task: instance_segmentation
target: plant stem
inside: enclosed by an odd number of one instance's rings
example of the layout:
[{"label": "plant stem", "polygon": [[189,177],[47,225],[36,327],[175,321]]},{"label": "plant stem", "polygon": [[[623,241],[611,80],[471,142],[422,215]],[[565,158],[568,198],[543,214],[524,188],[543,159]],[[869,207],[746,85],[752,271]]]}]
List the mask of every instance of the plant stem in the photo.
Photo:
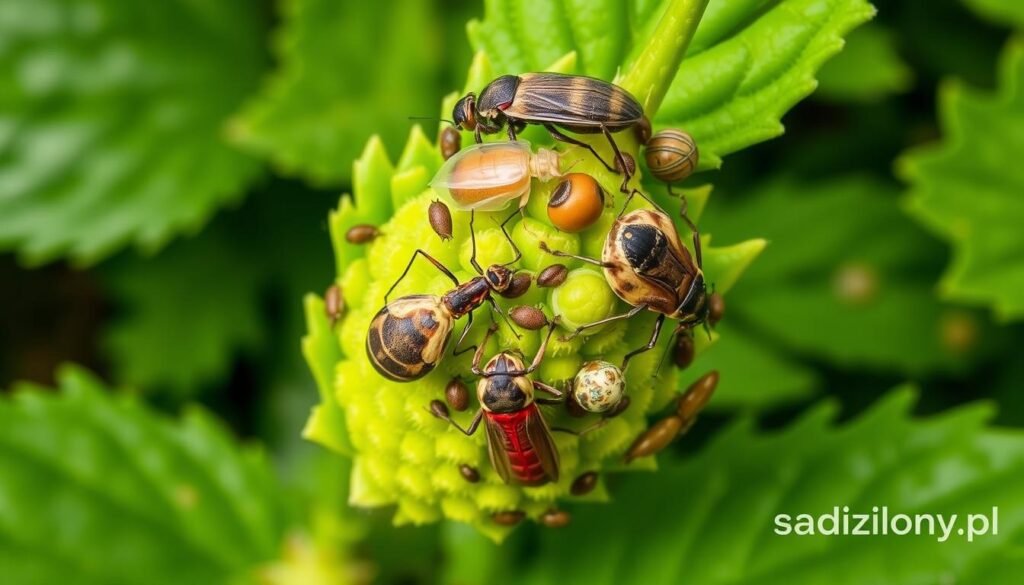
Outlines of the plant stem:
[{"label": "plant stem", "polygon": [[648,118],[653,118],[673,80],[692,37],[702,17],[709,0],[672,0],[666,10],[643,50],[637,57],[628,72],[619,80],[619,84],[639,98]]}]

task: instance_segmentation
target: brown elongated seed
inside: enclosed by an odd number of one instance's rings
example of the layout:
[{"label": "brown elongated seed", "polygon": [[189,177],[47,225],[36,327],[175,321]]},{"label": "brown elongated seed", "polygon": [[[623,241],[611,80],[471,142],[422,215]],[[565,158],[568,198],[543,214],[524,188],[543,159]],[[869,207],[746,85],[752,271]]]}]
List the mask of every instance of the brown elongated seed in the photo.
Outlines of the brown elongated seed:
[{"label": "brown elongated seed", "polygon": [[324,297],[325,309],[325,313],[332,326],[341,318],[344,312],[345,306],[340,286],[333,284],[325,291]]},{"label": "brown elongated seed", "polygon": [[438,418],[444,419],[448,417],[449,415],[448,407],[446,406],[444,402],[435,399],[431,401],[429,409],[432,415]]},{"label": "brown elongated seed", "polygon": [[380,233],[377,227],[369,224],[361,224],[350,227],[345,236],[346,241],[352,244],[365,244],[370,242],[376,238]]},{"label": "brown elongated seed", "polygon": [[590,492],[597,486],[598,476],[597,472],[592,471],[588,471],[575,478],[570,487],[570,493],[575,496],[579,496],[584,495]]},{"label": "brown elongated seed", "polygon": [[626,464],[637,458],[652,455],[662,450],[677,437],[683,426],[683,420],[675,415],[671,415],[658,421],[643,433],[632,443],[625,456]]},{"label": "brown elongated seed", "polygon": [[693,336],[685,332],[677,336],[673,353],[673,362],[679,368],[686,368],[692,363],[695,356],[695,348]]},{"label": "brown elongated seed", "polygon": [[440,150],[444,160],[448,160],[450,158],[461,149],[461,134],[453,126],[446,126],[441,132],[439,143]]},{"label": "brown elongated seed", "polygon": [[445,398],[448,405],[453,409],[457,411],[464,411],[468,408],[469,402],[469,392],[467,386],[458,378],[452,378],[445,387]]},{"label": "brown elongated seed", "polygon": [[726,308],[724,299],[722,295],[718,293],[713,293],[709,298],[708,321],[711,326],[715,326],[723,317]]},{"label": "brown elongated seed", "polygon": [[512,308],[508,313],[509,317],[514,323],[527,330],[538,330],[548,325],[548,320],[542,311],[535,307],[529,306],[519,305]]},{"label": "brown elongated seed", "polygon": [[563,510],[552,509],[545,512],[541,517],[541,521],[547,528],[560,528],[568,525],[571,520],[571,515],[567,512]]},{"label": "brown elongated seed", "polygon": [[512,510],[510,511],[504,511],[492,513],[492,519],[495,523],[507,526],[512,526],[521,522],[525,517],[525,512],[518,510]]},{"label": "brown elongated seed", "polygon": [[501,296],[508,299],[512,299],[520,297],[528,291],[532,283],[532,279],[529,273],[521,272],[517,272],[513,278],[511,283],[508,289],[501,293]]},{"label": "brown elongated seed", "polygon": [[459,466],[459,470],[461,475],[467,482],[471,483],[475,483],[479,482],[480,478],[479,471],[474,467],[467,464],[463,464]]},{"label": "brown elongated seed", "polygon": [[438,200],[434,200],[430,205],[428,209],[428,216],[429,222],[432,228],[443,241],[452,239],[452,217],[449,208],[442,202]]},{"label": "brown elongated seed", "polygon": [[719,379],[718,371],[711,371],[699,378],[691,384],[677,402],[676,413],[684,422],[693,421],[710,399],[713,394]]},{"label": "brown elongated seed", "polygon": [[[628,153],[622,151],[621,155],[626,167],[626,174],[631,176],[635,174],[636,168],[636,163],[634,157]],[[617,157],[615,159],[615,166],[617,171],[622,172],[621,164]]]},{"label": "brown elongated seed", "polygon": [[537,276],[537,285],[541,287],[558,287],[565,281],[568,273],[567,267],[562,264],[553,264],[543,269]]}]

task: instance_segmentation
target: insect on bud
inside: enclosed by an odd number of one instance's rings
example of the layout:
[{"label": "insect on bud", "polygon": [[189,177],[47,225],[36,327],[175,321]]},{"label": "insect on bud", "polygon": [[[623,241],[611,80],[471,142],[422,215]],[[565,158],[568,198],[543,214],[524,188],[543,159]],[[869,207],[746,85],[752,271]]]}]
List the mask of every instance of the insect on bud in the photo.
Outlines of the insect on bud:
[{"label": "insect on bud", "polygon": [[451,408],[457,411],[464,411],[468,408],[469,402],[469,394],[467,386],[458,378],[452,378],[447,385],[445,389],[445,397],[446,401]]},{"label": "insect on bud", "polygon": [[593,471],[588,471],[578,476],[572,483],[570,487],[570,493],[575,496],[581,496],[590,492],[596,487],[598,479],[598,474]]},{"label": "insect on bud", "polygon": [[461,135],[456,128],[447,125],[441,132],[439,140],[439,145],[442,156],[444,160],[448,160],[461,149]]},{"label": "insect on bud", "polygon": [[480,475],[478,470],[474,467],[466,464],[459,465],[459,470],[461,475],[467,482],[472,483],[477,483],[480,479]]},{"label": "insect on bud", "polygon": [[428,209],[428,216],[429,222],[432,228],[443,241],[452,239],[452,229],[453,225],[452,218],[449,208],[442,202],[438,200],[434,200],[430,205]]},{"label": "insect on bud", "polygon": [[337,284],[333,284],[326,290],[324,295],[325,313],[332,326],[342,317],[345,308],[344,299],[342,295],[341,289]]},{"label": "insect on bud", "polygon": [[527,330],[539,330],[548,324],[548,320],[542,311],[534,307],[520,305],[512,308],[509,312],[510,319],[517,325]]},{"label": "insect on bud", "polygon": [[374,240],[380,233],[377,227],[369,224],[360,224],[352,227],[345,233],[345,238],[348,243],[359,245],[368,243]]},{"label": "insect on bud", "polygon": [[693,336],[684,332],[677,336],[673,353],[673,361],[676,366],[681,369],[685,369],[692,363],[695,356],[695,348]]},{"label": "insect on bud", "polygon": [[562,264],[553,264],[543,269],[537,277],[537,285],[541,287],[558,287],[565,281],[568,273],[567,267]]},{"label": "insect on bud", "polygon": [[715,326],[721,319],[724,315],[725,309],[725,301],[721,294],[715,293],[710,296],[708,301],[709,305],[708,312],[708,321],[711,326]]},{"label": "insect on bud", "polygon": [[430,410],[431,414],[437,418],[442,419],[447,419],[449,415],[448,407],[442,401],[434,399],[430,403]]}]

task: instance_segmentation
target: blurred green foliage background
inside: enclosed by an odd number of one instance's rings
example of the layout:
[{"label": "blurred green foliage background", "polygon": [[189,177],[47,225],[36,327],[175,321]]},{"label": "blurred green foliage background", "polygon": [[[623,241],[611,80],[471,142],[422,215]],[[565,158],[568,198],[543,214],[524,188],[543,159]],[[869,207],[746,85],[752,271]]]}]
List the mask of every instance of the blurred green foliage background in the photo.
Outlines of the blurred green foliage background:
[{"label": "blurred green foliage background", "polygon": [[[385,582],[738,583],[918,583],[945,575],[964,583],[1010,583],[1024,565],[1024,328],[1024,165],[1024,40],[1024,12],[1014,0],[879,1],[876,19],[849,34],[845,49],[822,68],[817,90],[785,116],[786,135],[725,157],[723,168],[698,176],[716,188],[701,225],[720,245],[763,236],[772,243],[731,294],[720,341],[683,375],[721,370],[722,384],[708,415],[658,472],[621,480],[615,504],[577,508],[577,524],[559,535],[523,526],[501,549],[460,525],[393,529],[384,516],[346,509],[347,462],[301,440],[300,429],[318,394],[299,352],[303,293],[323,290],[335,276],[325,218],[352,181],[352,162],[375,132],[396,159],[415,116],[435,116],[441,97],[462,86],[472,55],[465,22],[484,16],[484,6],[471,0],[132,2],[121,0],[0,0],[0,386],[8,395],[0,403],[0,573],[19,583]],[[1004,504],[1002,535],[968,545],[911,539],[771,541],[770,513],[851,501],[917,510],[983,512],[996,501]],[[548,3],[493,1],[488,13],[531,15]]]}]

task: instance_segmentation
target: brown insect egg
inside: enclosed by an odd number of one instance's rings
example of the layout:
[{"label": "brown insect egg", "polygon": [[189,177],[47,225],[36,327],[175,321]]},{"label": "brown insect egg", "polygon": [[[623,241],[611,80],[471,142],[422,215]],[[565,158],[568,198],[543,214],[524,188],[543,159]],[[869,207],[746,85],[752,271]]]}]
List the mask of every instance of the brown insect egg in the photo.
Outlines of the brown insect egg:
[{"label": "brown insect egg", "polygon": [[539,330],[549,323],[543,312],[535,307],[520,305],[511,309],[508,314],[511,320],[517,325],[527,330]]},{"label": "brown insect egg", "polygon": [[452,378],[446,386],[445,393],[445,398],[448,405],[453,409],[457,411],[464,411],[468,408],[469,402],[469,392],[467,386],[458,378]]},{"label": "brown insect egg", "polygon": [[344,300],[340,286],[333,284],[325,291],[324,299],[325,307],[325,312],[332,326],[341,318],[344,312],[345,306]]},{"label": "brown insect egg", "polygon": [[687,133],[674,129],[665,129],[655,134],[647,143],[645,149],[645,157],[648,168],[654,177],[667,183],[677,183],[688,177],[697,167],[699,160],[699,154],[697,146],[692,137]]},{"label": "brown insect egg", "polygon": [[596,487],[598,479],[598,474],[593,471],[588,471],[575,478],[570,487],[570,492],[572,495],[579,496],[584,495],[590,492]]},{"label": "brown insect egg", "polygon": [[717,293],[709,295],[709,304],[708,321],[711,326],[715,326],[721,319],[724,315],[725,311],[725,301],[721,294]]},{"label": "brown insect egg", "polygon": [[467,464],[463,464],[459,466],[460,475],[468,482],[471,483],[476,483],[480,481],[480,475],[478,470],[474,467]]},{"label": "brown insect egg", "polygon": [[571,521],[571,517],[569,513],[563,510],[550,509],[543,514],[540,519],[545,526],[549,528],[560,528],[568,525]]},{"label": "brown insect egg", "polygon": [[498,524],[508,526],[512,526],[521,522],[525,517],[525,512],[518,510],[495,512],[492,516],[493,521]]},{"label": "brown insect egg", "polygon": [[441,132],[439,142],[440,150],[444,160],[448,160],[461,149],[461,135],[458,130],[451,126],[446,126]]},{"label": "brown insect egg", "polygon": [[525,294],[529,289],[532,283],[532,279],[530,274],[525,272],[517,272],[513,278],[509,288],[503,292],[499,293],[503,297],[509,299],[515,299]]},{"label": "brown insect egg", "polygon": [[443,241],[452,239],[452,217],[449,208],[445,204],[438,200],[434,200],[430,205],[428,209],[428,219],[432,228]]},{"label": "brown insect egg", "polygon": [[369,224],[360,224],[352,227],[347,231],[345,237],[346,241],[352,244],[362,244],[369,243],[379,235],[379,231],[377,227]]},{"label": "brown insect egg", "polygon": [[552,224],[559,229],[566,232],[579,232],[592,225],[600,216],[604,208],[604,191],[595,179],[589,175],[582,173],[568,173],[558,184],[553,191],[549,200],[547,210],[548,216]]},{"label": "brown insect egg", "polygon": [[537,277],[537,283],[539,287],[558,287],[567,279],[568,270],[566,266],[562,264],[553,264],[543,269]]},{"label": "brown insect egg", "polygon": [[692,335],[683,332],[677,337],[673,353],[673,362],[679,368],[683,369],[687,367],[692,363],[695,356],[695,343]]}]

